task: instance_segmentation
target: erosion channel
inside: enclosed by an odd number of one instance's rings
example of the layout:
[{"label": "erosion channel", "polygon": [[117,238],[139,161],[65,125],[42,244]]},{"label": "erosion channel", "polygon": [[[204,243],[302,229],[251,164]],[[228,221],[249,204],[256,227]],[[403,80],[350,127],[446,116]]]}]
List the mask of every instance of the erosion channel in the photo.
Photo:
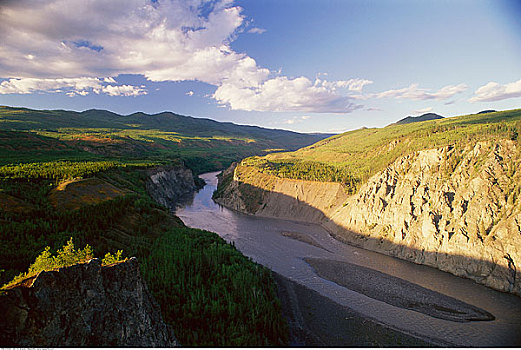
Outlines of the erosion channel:
[{"label": "erosion channel", "polygon": [[347,245],[336,240],[321,226],[302,222],[251,216],[229,210],[213,202],[212,195],[217,185],[216,172],[200,175],[206,182],[206,186],[176,208],[176,214],[187,226],[213,231],[229,242],[233,242],[242,253],[275,272],[285,312],[292,325],[292,345],[397,346],[420,346],[428,344],[442,346],[521,346],[521,298],[510,294],[499,292],[459,277],[428,267]]}]

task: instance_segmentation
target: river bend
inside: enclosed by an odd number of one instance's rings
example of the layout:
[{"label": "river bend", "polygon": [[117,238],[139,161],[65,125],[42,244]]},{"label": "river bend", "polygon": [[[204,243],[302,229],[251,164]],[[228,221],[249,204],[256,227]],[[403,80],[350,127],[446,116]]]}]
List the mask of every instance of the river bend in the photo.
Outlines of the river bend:
[{"label": "river bend", "polygon": [[[187,226],[215,232],[228,242],[233,242],[241,252],[255,261],[292,280],[314,290],[336,302],[386,326],[423,339],[428,339],[439,345],[448,345],[480,347],[497,346],[521,346],[521,298],[493,290],[466,279],[460,278],[441,271],[342,243],[332,238],[326,230],[318,225],[286,220],[258,217],[235,212],[216,204],[211,198],[217,184],[216,172],[199,175],[207,182],[205,187],[177,207],[176,214]],[[405,307],[398,303],[390,303],[370,297],[371,293],[362,293],[359,288],[350,288],[321,277],[308,261],[322,261],[333,260],[355,269],[359,266],[361,271],[368,268],[376,274],[417,286],[419,291],[426,289],[447,297],[451,300],[484,310],[494,316],[495,320],[462,322],[437,317]]]}]

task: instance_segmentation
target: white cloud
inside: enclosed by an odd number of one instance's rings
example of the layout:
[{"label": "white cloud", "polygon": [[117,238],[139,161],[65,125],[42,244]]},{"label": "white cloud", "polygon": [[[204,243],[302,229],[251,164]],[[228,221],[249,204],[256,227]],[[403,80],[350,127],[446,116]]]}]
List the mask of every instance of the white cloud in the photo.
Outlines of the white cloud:
[{"label": "white cloud", "polygon": [[102,91],[110,96],[133,96],[146,95],[147,91],[140,87],[129,85],[119,85],[121,86],[113,85],[107,85],[109,86],[102,87]]},{"label": "white cloud", "polygon": [[184,95],[193,96],[194,94],[195,93],[191,90],[189,91]]},{"label": "white cloud", "polygon": [[266,29],[255,27],[250,29],[249,28],[248,33],[257,34],[262,34],[266,32]]},{"label": "white cloud", "polygon": [[354,104],[349,96],[340,95],[336,93],[336,87],[321,83],[313,84],[307,77],[300,77],[293,79],[283,76],[268,79],[256,86],[238,86],[235,84],[224,83],[216,90],[213,96],[220,104],[229,105],[231,109],[236,109],[250,111],[292,111],[326,113],[348,113],[362,107],[359,105]]},{"label": "white cloud", "polygon": [[[97,79],[107,84],[113,84],[109,77],[116,77],[121,74],[133,74],[142,75],[151,81],[178,81],[195,80],[217,86],[213,98],[232,109],[268,111],[290,111],[347,113],[359,107],[351,102],[351,97],[337,92],[340,87],[359,92],[369,81],[360,79],[312,84],[308,78],[302,77],[290,79],[258,66],[254,59],[245,54],[232,51],[230,44],[243,28],[245,21],[240,8],[228,0],[161,0],[154,2],[147,0],[47,0],[21,0],[0,3],[2,43],[0,47],[0,78],[11,79],[1,90],[13,93],[30,93],[34,91],[45,91],[45,81],[50,84],[49,91],[59,91],[54,86],[62,79]],[[95,92],[135,96],[144,93],[143,88],[124,86],[102,85],[90,88]],[[23,85],[29,83],[28,79],[40,79],[38,87],[13,88],[12,84]],[[69,81],[70,92],[84,94],[89,89],[78,89],[73,81]],[[262,28],[251,28],[252,32],[261,33]]]},{"label": "white cloud", "polygon": [[368,97],[385,98],[405,99],[418,100],[428,100],[432,99],[437,100],[444,100],[449,98],[459,93],[466,91],[468,87],[466,84],[450,85],[444,87],[436,91],[431,93],[429,89],[418,88],[418,84],[412,84],[406,88],[390,90],[375,94],[367,95]]},{"label": "white cloud", "polygon": [[419,109],[412,111],[413,114],[422,114],[430,112],[433,110],[433,107],[425,107],[427,108]]},{"label": "white cloud", "polygon": [[129,85],[106,85],[107,82],[117,82],[113,79],[102,79],[86,77],[80,78],[60,78],[56,79],[44,78],[15,78],[6,80],[0,83],[0,94],[28,94],[42,92],[48,92],[55,93],[64,92],[69,96],[73,96],[77,95],[84,96],[92,92],[97,94],[104,93],[113,96],[134,96],[146,94],[146,90],[141,87]]},{"label": "white cloud", "polygon": [[520,80],[502,85],[496,82],[490,82],[483,86],[482,86],[475,91],[474,96],[469,99],[470,102],[485,102],[496,101],[513,98],[521,97],[521,80]]}]

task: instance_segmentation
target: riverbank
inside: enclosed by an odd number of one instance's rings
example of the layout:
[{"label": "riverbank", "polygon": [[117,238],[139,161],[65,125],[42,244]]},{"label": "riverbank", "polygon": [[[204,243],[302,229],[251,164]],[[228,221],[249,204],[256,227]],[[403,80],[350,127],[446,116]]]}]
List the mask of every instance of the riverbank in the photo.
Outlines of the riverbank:
[{"label": "riverbank", "polygon": [[440,344],[419,339],[384,326],[348,308],[341,305],[322,295],[277,273],[272,273],[278,288],[278,296],[281,302],[283,315],[288,321],[290,332],[290,346],[307,346],[318,347],[331,346],[354,347],[416,347],[449,346],[453,344]]}]

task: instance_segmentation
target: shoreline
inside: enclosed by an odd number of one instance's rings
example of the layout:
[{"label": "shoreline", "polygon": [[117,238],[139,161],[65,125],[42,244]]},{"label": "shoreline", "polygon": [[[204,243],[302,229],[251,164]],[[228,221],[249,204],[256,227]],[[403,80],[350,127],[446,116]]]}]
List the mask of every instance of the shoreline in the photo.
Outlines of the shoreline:
[{"label": "shoreline", "polygon": [[352,310],[339,304],[315,291],[272,271],[273,277],[277,286],[277,295],[280,301],[283,315],[288,322],[290,335],[290,346],[331,347],[329,346],[346,347],[451,347],[455,344],[433,339],[426,339],[419,336],[411,335],[379,323]]}]

